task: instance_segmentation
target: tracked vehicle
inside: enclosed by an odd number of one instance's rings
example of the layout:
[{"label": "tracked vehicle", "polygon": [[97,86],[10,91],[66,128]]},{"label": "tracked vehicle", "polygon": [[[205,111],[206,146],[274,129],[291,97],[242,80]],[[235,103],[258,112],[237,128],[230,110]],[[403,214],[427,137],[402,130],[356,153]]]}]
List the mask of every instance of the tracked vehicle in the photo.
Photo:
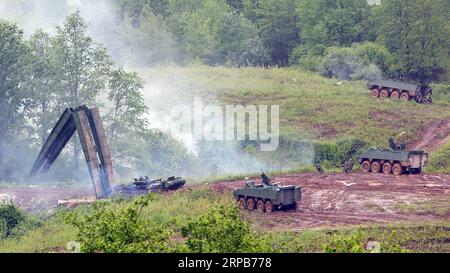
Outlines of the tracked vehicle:
[{"label": "tracked vehicle", "polygon": [[270,179],[263,173],[261,174],[262,184],[258,184],[254,181],[247,181],[245,187],[240,189],[235,190],[233,194],[238,203],[240,209],[254,210],[256,209],[262,212],[266,212],[270,213],[278,209],[284,209],[291,208],[296,209],[298,203],[301,199],[301,188],[292,185],[288,186],[281,186],[281,185],[272,183]]},{"label": "tracked vehicle", "polygon": [[421,173],[422,167],[426,166],[428,158],[428,154],[423,151],[401,151],[387,150],[375,147],[358,156],[358,161],[361,165],[361,169],[365,172],[372,172],[377,173],[382,172],[386,174],[391,174],[400,175],[408,173],[409,174],[417,174]]},{"label": "tracked vehicle", "polygon": [[115,193],[120,195],[127,196],[133,196],[142,195],[146,194],[150,192],[161,193],[165,192],[172,191],[182,188],[186,182],[184,178],[172,176],[164,180],[160,179],[151,180],[149,177],[145,176],[143,177],[135,178],[132,184],[124,184],[116,186],[114,190]]},{"label": "tracked vehicle", "polygon": [[432,96],[432,89],[428,87],[423,85],[389,80],[381,80],[377,81],[369,81],[367,86],[370,91],[372,97],[376,98],[380,98],[401,99],[407,101],[415,99],[414,100],[419,103],[432,103],[431,94]]}]

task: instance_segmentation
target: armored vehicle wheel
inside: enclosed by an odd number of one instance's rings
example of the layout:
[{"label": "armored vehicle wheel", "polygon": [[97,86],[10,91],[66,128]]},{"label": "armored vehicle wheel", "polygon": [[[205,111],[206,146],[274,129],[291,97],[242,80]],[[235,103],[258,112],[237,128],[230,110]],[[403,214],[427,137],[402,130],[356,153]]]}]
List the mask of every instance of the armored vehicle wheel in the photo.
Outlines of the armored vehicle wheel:
[{"label": "armored vehicle wheel", "polygon": [[371,167],[371,171],[375,173],[379,173],[381,170],[381,166],[380,162],[376,161],[374,161],[373,163],[372,161]]},{"label": "armored vehicle wheel", "polygon": [[411,99],[410,98],[409,92],[404,92],[400,95],[400,99],[407,101]]},{"label": "armored vehicle wheel", "polygon": [[402,166],[398,163],[397,163],[393,165],[392,170],[395,175],[401,175],[403,174],[403,170]]},{"label": "armored vehicle wheel", "polygon": [[263,200],[261,199],[257,201],[257,209],[262,212],[266,211],[265,210],[265,205]]},{"label": "armored vehicle wheel", "polygon": [[271,201],[269,200],[268,199],[265,203],[265,208],[266,212],[270,213],[274,211],[274,207]]},{"label": "armored vehicle wheel", "polygon": [[399,91],[395,90],[391,93],[391,98],[394,99],[399,99],[400,98],[400,94]]},{"label": "armored vehicle wheel", "polygon": [[247,203],[247,209],[250,210],[254,210],[255,208],[255,200],[252,198],[248,198]]},{"label": "armored vehicle wheel", "polygon": [[367,160],[366,160],[362,162],[361,167],[364,172],[370,172],[371,166],[370,162]]},{"label": "armored vehicle wheel", "polygon": [[385,174],[391,174],[392,170],[392,164],[389,162],[387,162],[383,164],[382,172]]},{"label": "armored vehicle wheel", "polygon": [[381,89],[380,96],[379,94],[380,98],[385,98],[389,97],[389,93],[388,90],[384,89],[382,91]]},{"label": "armored vehicle wheel", "polygon": [[246,207],[246,202],[244,197],[240,197],[238,201],[239,208],[242,210],[244,210]]},{"label": "armored vehicle wheel", "polygon": [[371,92],[371,96],[375,98],[379,97],[380,93],[378,89],[374,88],[376,89],[372,89]]}]

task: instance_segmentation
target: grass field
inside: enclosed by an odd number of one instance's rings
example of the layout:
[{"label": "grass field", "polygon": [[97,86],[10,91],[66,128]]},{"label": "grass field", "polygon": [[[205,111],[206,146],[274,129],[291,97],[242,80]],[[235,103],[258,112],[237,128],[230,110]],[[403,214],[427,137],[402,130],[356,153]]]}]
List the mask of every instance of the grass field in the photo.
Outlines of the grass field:
[{"label": "grass field", "polygon": [[372,145],[387,146],[387,138],[406,131],[405,141],[415,140],[417,129],[422,127],[431,121],[450,116],[450,96],[448,92],[448,86],[440,85],[434,88],[434,105],[424,105],[418,104],[413,101],[408,102],[377,99],[372,99],[364,81],[343,81],[325,78],[315,73],[307,72],[293,68],[246,68],[234,69],[222,67],[192,66],[188,68],[168,67],[140,70],[140,73],[148,84],[159,83],[167,89],[174,91],[181,97],[187,98],[191,95],[202,95],[205,99],[217,101],[222,104],[245,105],[251,104],[258,105],[280,105],[280,134],[291,139],[302,140],[332,140],[350,138],[360,139]]}]

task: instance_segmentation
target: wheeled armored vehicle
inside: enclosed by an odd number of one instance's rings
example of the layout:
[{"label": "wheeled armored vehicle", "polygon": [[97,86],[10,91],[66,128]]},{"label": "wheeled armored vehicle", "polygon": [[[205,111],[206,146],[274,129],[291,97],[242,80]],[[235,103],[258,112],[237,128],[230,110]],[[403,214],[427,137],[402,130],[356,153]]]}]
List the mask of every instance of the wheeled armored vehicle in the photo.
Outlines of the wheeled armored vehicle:
[{"label": "wheeled armored vehicle", "polygon": [[407,101],[414,99],[417,103],[432,103],[431,94],[432,96],[432,89],[426,86],[419,84],[415,84],[403,82],[394,81],[390,80],[380,80],[378,81],[369,81],[367,86],[371,93],[371,96],[375,98],[382,98],[401,99]]},{"label": "wheeled armored vehicle", "polygon": [[417,174],[421,173],[422,167],[427,166],[428,154],[423,151],[401,151],[387,150],[379,148],[372,148],[358,157],[358,161],[361,165],[361,169],[365,172],[373,172],[375,173],[382,172],[386,174],[390,174],[401,175],[407,173]]},{"label": "wheeled armored vehicle", "polygon": [[301,199],[301,188],[293,185],[285,186],[280,186],[282,185],[272,183],[268,177],[262,172],[262,184],[258,184],[254,181],[247,181],[245,187],[240,189],[235,190],[233,194],[238,203],[240,209],[254,210],[256,209],[262,212],[273,212],[273,210],[291,208],[296,209],[298,203]]}]

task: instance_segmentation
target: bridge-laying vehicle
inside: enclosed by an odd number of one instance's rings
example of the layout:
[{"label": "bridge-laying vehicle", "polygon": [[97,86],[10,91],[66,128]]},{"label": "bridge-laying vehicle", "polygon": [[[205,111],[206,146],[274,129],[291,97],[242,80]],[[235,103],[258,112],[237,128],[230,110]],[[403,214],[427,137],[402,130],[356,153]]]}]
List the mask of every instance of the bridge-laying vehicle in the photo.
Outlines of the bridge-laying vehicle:
[{"label": "bridge-laying vehicle", "polygon": [[301,199],[301,188],[293,185],[283,186],[272,182],[263,172],[261,176],[262,180],[262,184],[258,184],[254,181],[247,181],[245,187],[240,189],[236,189],[233,194],[238,203],[240,209],[254,210],[256,209],[262,212],[272,212],[277,209],[281,209],[290,208],[295,209],[297,208],[297,204]]},{"label": "bridge-laying vehicle", "polygon": [[367,86],[370,91],[372,97],[377,98],[382,98],[401,99],[407,101],[414,99],[418,103],[432,104],[432,99],[431,97],[432,93],[432,89],[429,87],[424,85],[388,80],[380,80],[376,81],[368,81]]},{"label": "bridge-laying vehicle", "polygon": [[133,195],[145,194],[150,191],[161,192],[178,189],[185,184],[185,180],[180,178],[170,177],[165,180],[151,180],[147,177],[136,179],[134,183],[130,185],[121,185],[114,187],[115,176],[114,174],[110,152],[99,111],[97,108],[89,108],[83,105],[76,108],[67,108],[63,113],[52,130],[40,152],[36,160],[30,173],[30,177],[47,172],[74,134],[78,131],[78,134],[89,172],[95,190],[96,198],[107,198],[117,190],[125,195]]},{"label": "bridge-laying vehicle", "polygon": [[406,173],[415,174],[421,173],[422,167],[427,166],[428,154],[423,151],[397,151],[390,149],[384,149],[376,147],[372,147],[366,152],[362,154],[358,157],[358,161],[361,165],[361,169],[365,172],[370,172],[377,173],[382,172],[385,174],[390,174],[401,175]]}]

